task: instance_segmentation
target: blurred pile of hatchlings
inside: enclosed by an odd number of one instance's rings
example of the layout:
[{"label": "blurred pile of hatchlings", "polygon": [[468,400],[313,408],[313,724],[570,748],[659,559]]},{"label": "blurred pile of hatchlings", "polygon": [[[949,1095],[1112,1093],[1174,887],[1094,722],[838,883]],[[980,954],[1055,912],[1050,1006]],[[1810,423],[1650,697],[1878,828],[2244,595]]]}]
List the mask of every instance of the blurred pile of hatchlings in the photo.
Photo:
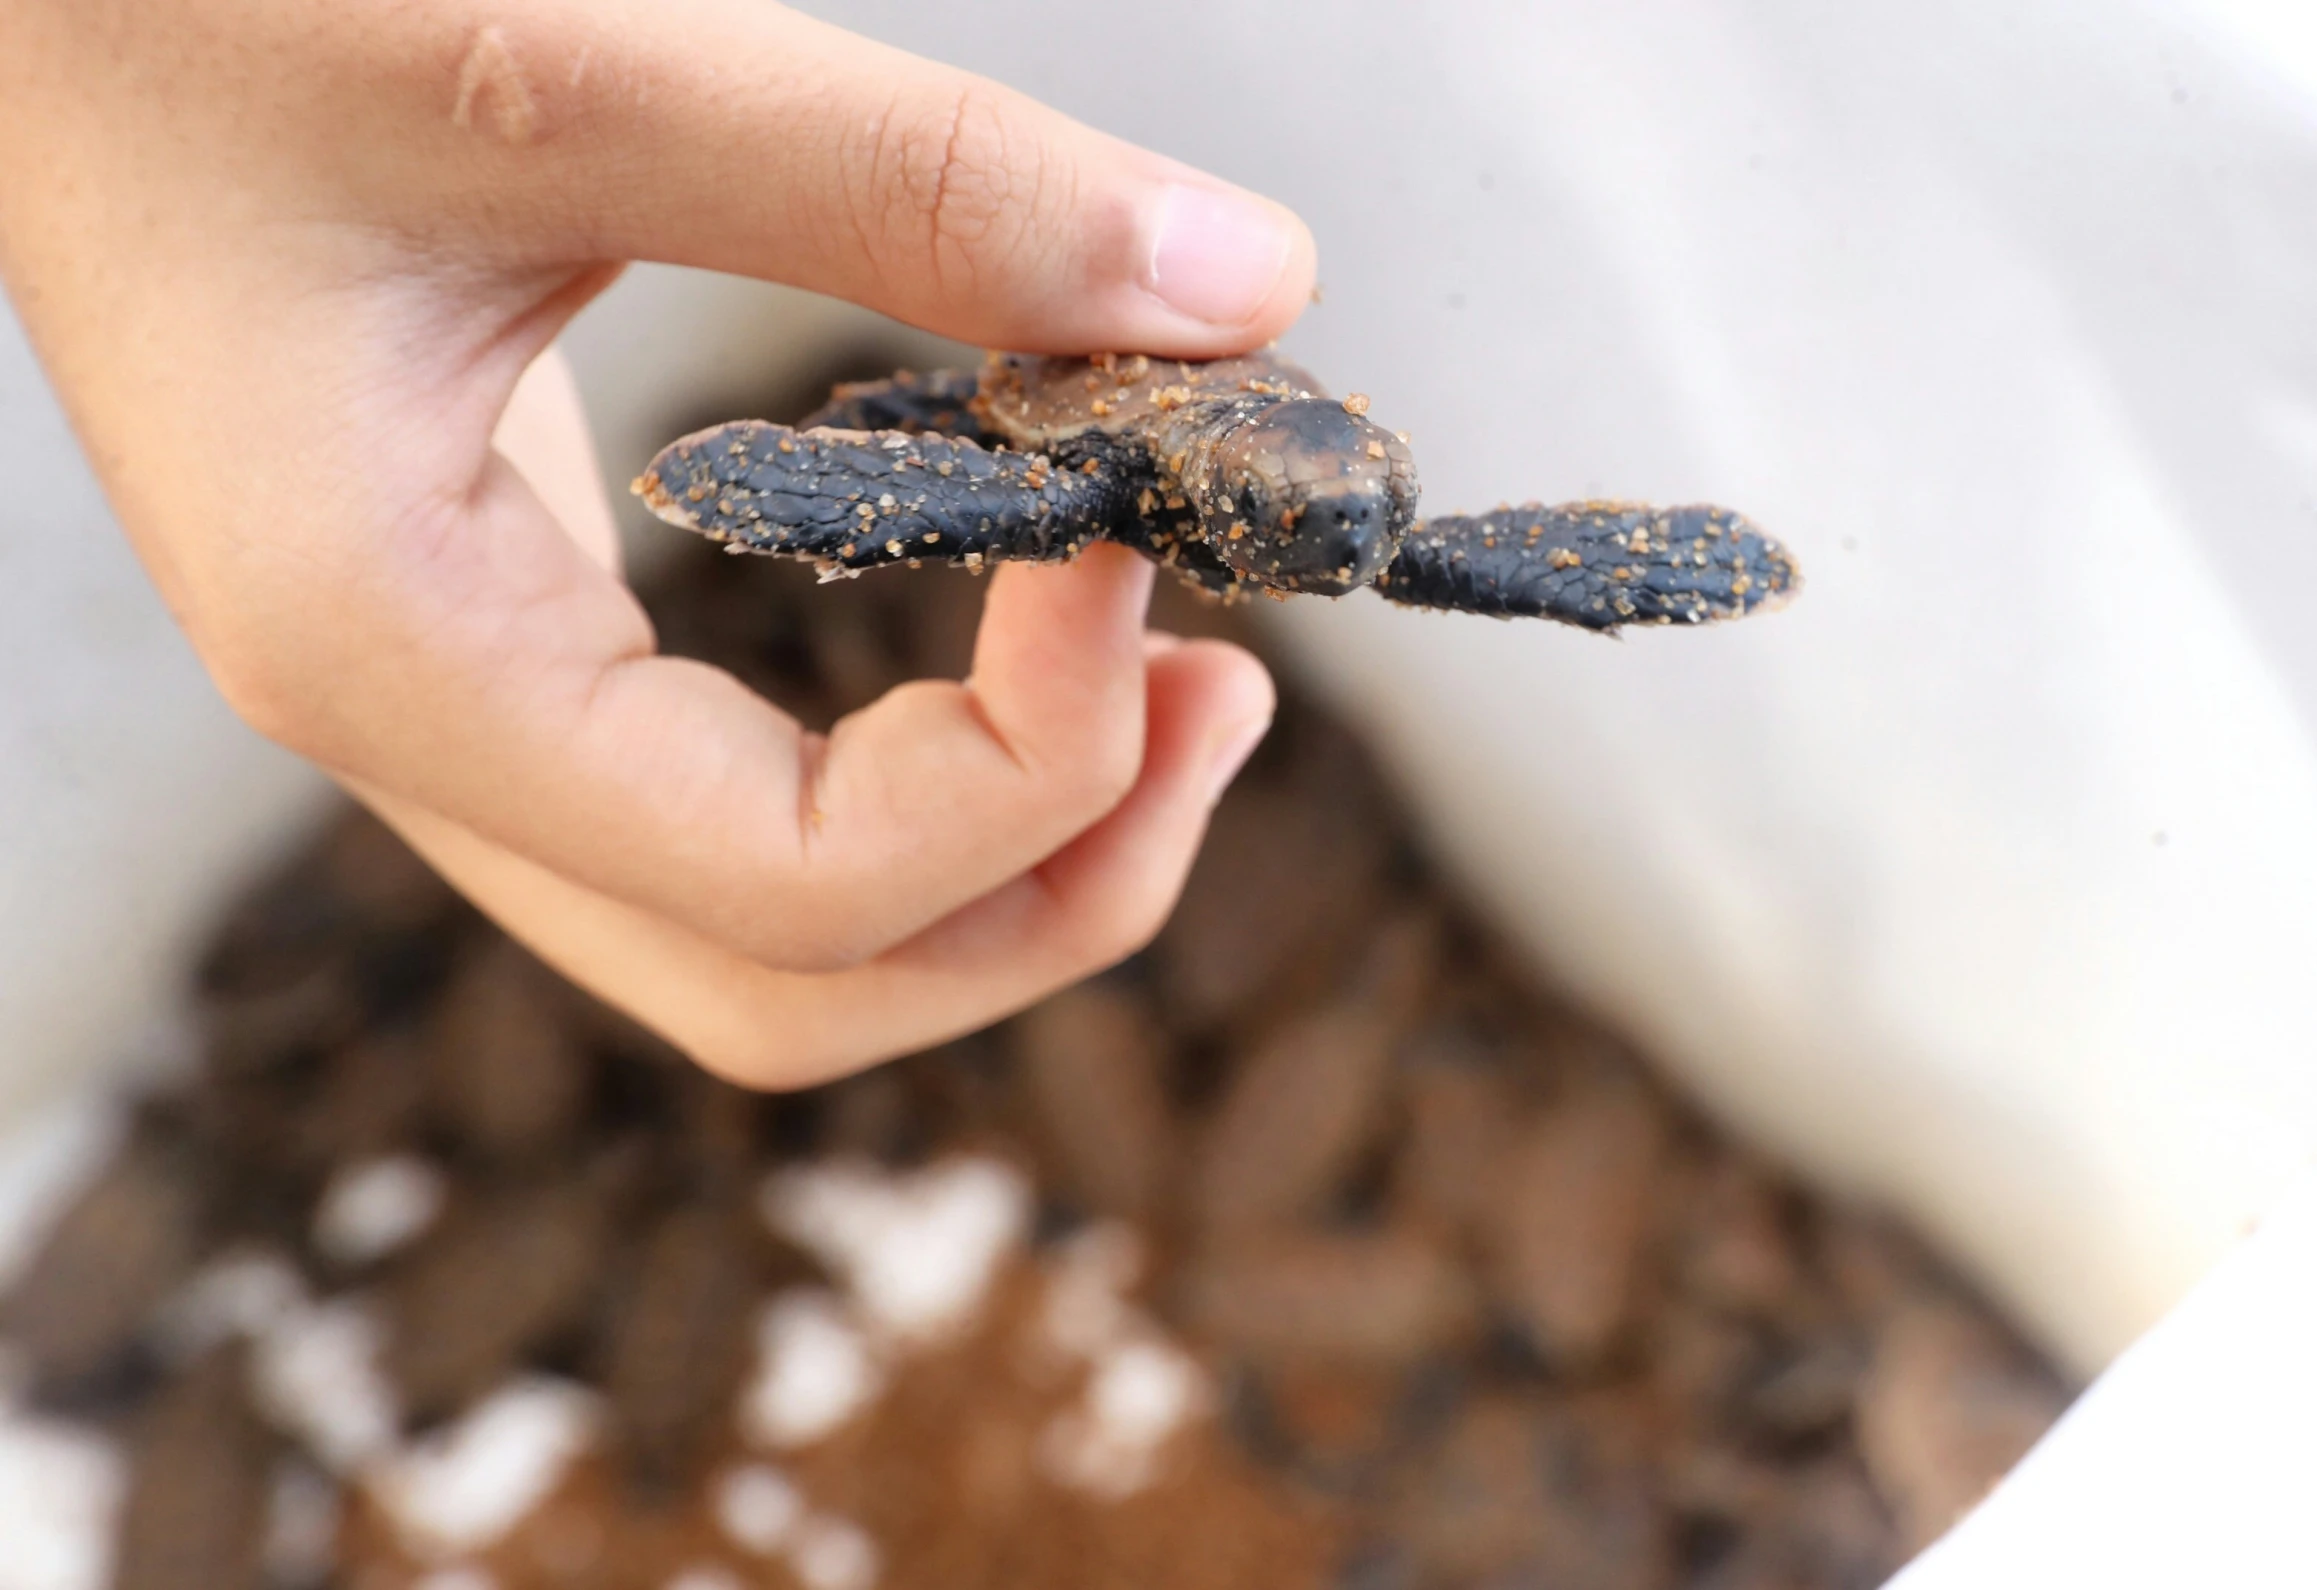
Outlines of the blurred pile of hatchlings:
[{"label": "blurred pile of hatchlings", "polygon": [[[562,984],[473,913],[373,821],[348,813],[230,914],[199,969],[200,1064],[139,1101],[124,1145],[0,1298],[0,1336],[23,1408],[109,1431],[128,1454],[112,1581],[121,1587],[706,1590],[1553,1587],[1557,1590],[1865,1590],[1972,1501],[2055,1416],[2065,1388],[1908,1239],[1808,1193],[1701,1122],[1620,1045],[1541,993],[1431,877],[1357,745],[1294,700],[1223,807],[1179,912],[1149,953],[992,1031],[810,1093],[760,1097],[709,1078]],[[685,551],[654,599],[668,649],[712,659],[818,724],[911,675],[962,672],[981,587],[963,574],[897,572],[816,588],[808,571]]]}]

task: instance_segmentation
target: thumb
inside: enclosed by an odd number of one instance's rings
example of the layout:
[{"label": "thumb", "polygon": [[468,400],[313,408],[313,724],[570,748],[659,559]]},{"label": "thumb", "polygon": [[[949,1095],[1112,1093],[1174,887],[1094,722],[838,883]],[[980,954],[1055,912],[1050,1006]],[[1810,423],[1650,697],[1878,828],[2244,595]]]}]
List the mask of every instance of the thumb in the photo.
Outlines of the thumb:
[{"label": "thumb", "polygon": [[757,276],[840,296],[961,340],[1036,352],[1118,347],[1193,358],[1238,350],[1279,334],[1309,298],[1315,256],[1308,230],[1284,207],[1084,126],[996,83],[877,44],[761,0],[598,0],[581,7],[525,8],[464,38],[449,116],[431,118],[433,136],[462,141],[448,164],[496,226],[527,225],[543,258],[645,258]]}]

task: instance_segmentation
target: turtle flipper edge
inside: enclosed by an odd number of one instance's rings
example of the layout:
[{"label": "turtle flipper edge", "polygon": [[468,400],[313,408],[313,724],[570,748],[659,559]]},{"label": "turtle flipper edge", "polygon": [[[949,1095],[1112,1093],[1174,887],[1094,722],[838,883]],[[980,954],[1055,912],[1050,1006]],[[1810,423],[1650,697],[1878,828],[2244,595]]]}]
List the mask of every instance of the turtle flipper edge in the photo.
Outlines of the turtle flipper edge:
[{"label": "turtle flipper edge", "polygon": [[971,408],[979,389],[980,375],[977,370],[944,369],[927,372],[903,371],[887,379],[839,384],[821,407],[799,424],[798,429],[824,428],[865,431],[898,431],[914,435],[929,434],[973,440],[988,445],[995,440]]},{"label": "turtle flipper edge", "polygon": [[1380,595],[1402,605],[1513,617],[1541,617],[1599,631],[1634,625],[1690,624],[1737,617],[1780,603],[1801,584],[1792,553],[1739,514],[1709,505],[1661,509],[1633,503],[1589,501],[1552,506],[1532,504],[1471,516],[1445,516],[1418,523],[1374,585]]},{"label": "turtle flipper edge", "polygon": [[887,564],[950,561],[976,568],[998,560],[1044,561],[1071,557],[1118,520],[1121,506],[1116,483],[1057,465],[1043,455],[988,450],[969,440],[897,431],[801,430],[760,421],[739,421],[693,434],[664,448],[633,487],[657,517],[741,551],[811,559],[829,576]]}]

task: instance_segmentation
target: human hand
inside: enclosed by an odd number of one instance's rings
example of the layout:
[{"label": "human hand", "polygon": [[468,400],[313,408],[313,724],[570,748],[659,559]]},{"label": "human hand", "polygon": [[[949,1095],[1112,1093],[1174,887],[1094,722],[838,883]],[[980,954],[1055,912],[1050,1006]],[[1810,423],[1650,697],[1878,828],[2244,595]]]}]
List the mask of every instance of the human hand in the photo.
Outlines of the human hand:
[{"label": "human hand", "polygon": [[0,23],[0,270],[145,565],[232,704],[259,729],[326,767],[547,959],[729,1077],[796,1086],[974,1027],[1133,950],[1164,920],[1218,792],[1269,722],[1270,683],[1243,651],[1144,634],[1149,564],[1104,547],[1065,567],[1004,569],[993,579],[970,679],[906,685],[819,738],[711,668],[655,655],[650,625],[625,586],[575,392],[549,344],[629,258],[740,272],[840,295],[966,341],[1027,350],[1222,355],[1276,336],[1309,295],[1312,244],[1288,212],[1071,122],[993,84],[885,49],[758,0],[419,0],[315,7],[295,0],[11,0]]}]

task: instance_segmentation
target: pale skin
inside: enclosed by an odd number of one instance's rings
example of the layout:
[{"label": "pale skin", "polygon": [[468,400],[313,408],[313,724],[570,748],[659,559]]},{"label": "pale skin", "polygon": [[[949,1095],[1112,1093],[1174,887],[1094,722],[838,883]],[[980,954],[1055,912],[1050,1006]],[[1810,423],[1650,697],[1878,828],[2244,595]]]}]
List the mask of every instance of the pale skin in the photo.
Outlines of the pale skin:
[{"label": "pale skin", "polygon": [[1287,210],[1064,118],[1003,88],[750,0],[11,0],[0,6],[0,273],[141,558],[231,704],[264,733],[324,766],[520,939],[717,1072],[757,1086],[799,1086],[975,1028],[1134,951],[1165,919],[1217,796],[1269,724],[1271,683],[1244,651],[1145,630],[1150,566],[1116,548],[992,578],[970,678],[905,686],[818,737],[712,668],[656,655],[650,624],[626,586],[577,394],[553,338],[629,259],[691,264],[830,292],[972,343],[1054,353],[1122,347],[1193,359],[1253,348],[1282,332],[1311,292],[1312,241]]}]

